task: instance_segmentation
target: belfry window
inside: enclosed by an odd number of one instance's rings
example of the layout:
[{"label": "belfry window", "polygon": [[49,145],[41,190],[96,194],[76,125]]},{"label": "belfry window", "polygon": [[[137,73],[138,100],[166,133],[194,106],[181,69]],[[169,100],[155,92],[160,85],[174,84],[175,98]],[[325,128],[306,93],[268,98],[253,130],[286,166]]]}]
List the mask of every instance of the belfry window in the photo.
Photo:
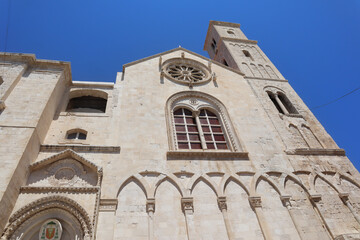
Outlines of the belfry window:
[{"label": "belfry window", "polygon": [[278,111],[279,113],[286,114],[298,114],[298,112],[295,108],[291,103],[284,93],[280,92],[275,93],[268,91],[267,92],[267,93],[270,99]]},{"label": "belfry window", "polygon": [[215,40],[215,39],[212,39],[212,41],[211,46],[212,48],[216,53],[217,43]]},{"label": "belfry window", "polygon": [[178,149],[228,149],[227,143],[224,135],[222,127],[218,118],[216,114],[211,111],[207,109],[201,109],[199,113],[199,111],[193,112],[187,109],[183,108],[179,108],[173,112]]},{"label": "belfry window", "polygon": [[249,52],[250,51],[244,50],[242,50],[243,54],[249,59],[252,61],[253,61],[253,58]]}]

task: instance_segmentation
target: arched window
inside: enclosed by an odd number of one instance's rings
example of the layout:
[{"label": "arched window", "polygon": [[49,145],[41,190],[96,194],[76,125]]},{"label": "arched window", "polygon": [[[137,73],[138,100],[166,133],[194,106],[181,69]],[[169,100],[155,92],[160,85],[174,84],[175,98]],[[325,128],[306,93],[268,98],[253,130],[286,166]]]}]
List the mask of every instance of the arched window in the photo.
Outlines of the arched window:
[{"label": "arched window", "polygon": [[249,52],[250,51],[244,50],[242,50],[243,54],[249,59],[252,61],[253,61],[253,58]]},{"label": "arched window", "polygon": [[229,35],[235,35],[234,31],[232,29],[228,29],[227,32]]},{"label": "arched window", "polygon": [[80,129],[74,129],[67,131],[66,138],[66,139],[73,140],[86,140],[87,134],[88,133],[84,130]]},{"label": "arched window", "polygon": [[224,59],[223,58],[222,62],[225,66],[229,66],[226,60]]},{"label": "arched window", "polygon": [[173,114],[174,118],[176,134],[177,144],[179,149],[228,149],[227,143],[219,120],[217,116],[211,111],[207,109],[201,109],[200,111],[194,112],[184,108],[180,108],[175,110]]},{"label": "arched window", "polygon": [[240,141],[238,140],[226,110],[220,101],[206,94],[194,91],[187,91],[176,94],[169,98],[167,105],[167,109],[170,150],[183,150],[187,149],[192,150],[210,150],[237,151],[241,152],[243,150],[240,145]]},{"label": "arched window", "polygon": [[70,92],[70,99],[67,106],[66,111],[73,112],[77,112],[98,113],[104,113],[106,112],[106,108],[108,96],[108,93],[98,90],[79,89],[81,90],[75,90]]},{"label": "arched window", "polygon": [[295,107],[292,104],[285,94],[277,88],[273,87],[266,87],[265,91],[266,91],[269,98],[272,102],[278,111],[279,113],[286,114],[299,114]]}]

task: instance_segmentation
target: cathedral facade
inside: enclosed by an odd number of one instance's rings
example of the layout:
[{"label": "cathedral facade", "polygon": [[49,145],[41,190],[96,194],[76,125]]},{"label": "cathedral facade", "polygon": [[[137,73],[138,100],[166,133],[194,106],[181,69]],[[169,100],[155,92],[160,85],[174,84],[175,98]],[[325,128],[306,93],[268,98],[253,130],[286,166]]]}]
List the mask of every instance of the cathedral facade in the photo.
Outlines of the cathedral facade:
[{"label": "cathedral facade", "polygon": [[346,156],[345,151],[338,146],[254,40],[249,40],[240,29],[240,24],[210,21],[204,48],[209,53],[210,59],[180,47],[124,65],[122,72],[118,73],[115,83],[71,81],[70,63],[35,59],[35,55],[1,53],[0,58],[0,240],[41,240],[46,239],[85,240],[295,240],[360,239],[360,175]]}]

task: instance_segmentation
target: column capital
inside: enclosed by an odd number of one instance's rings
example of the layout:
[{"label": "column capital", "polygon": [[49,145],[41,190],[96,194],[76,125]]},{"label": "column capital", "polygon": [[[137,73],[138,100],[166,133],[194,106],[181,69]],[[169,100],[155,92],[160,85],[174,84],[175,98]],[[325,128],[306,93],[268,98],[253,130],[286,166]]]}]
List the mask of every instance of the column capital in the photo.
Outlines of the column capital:
[{"label": "column capital", "polygon": [[227,210],[227,208],[226,197],[224,196],[220,196],[219,198],[218,196],[217,202],[218,200],[218,205],[221,211],[222,210]]},{"label": "column capital", "polygon": [[249,196],[249,198],[248,198],[250,203],[253,208],[260,208],[262,207],[262,203],[261,198],[260,196]]},{"label": "column capital", "polygon": [[148,198],[146,202],[146,210],[149,214],[149,212],[153,212],[154,214],[155,210],[155,199],[153,198]]},{"label": "column capital", "polygon": [[181,197],[181,202],[182,210],[185,212],[192,212],[194,211],[193,202],[193,198],[191,197],[183,197],[182,199]]},{"label": "column capital", "polygon": [[347,202],[349,199],[349,193],[347,192],[339,192],[338,196],[339,194],[339,196],[342,201]]},{"label": "column capital", "polygon": [[282,202],[285,207],[290,207],[291,205],[290,201],[291,197],[291,195],[284,195],[280,196],[280,198]]}]

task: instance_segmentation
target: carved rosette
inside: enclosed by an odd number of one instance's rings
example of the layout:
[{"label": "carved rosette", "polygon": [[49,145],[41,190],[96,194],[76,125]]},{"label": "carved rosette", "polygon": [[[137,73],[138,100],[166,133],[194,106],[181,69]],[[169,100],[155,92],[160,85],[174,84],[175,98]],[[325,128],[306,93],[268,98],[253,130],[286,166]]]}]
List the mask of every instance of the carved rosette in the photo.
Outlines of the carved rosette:
[{"label": "carved rosette", "polygon": [[163,63],[162,68],[162,74],[166,76],[169,79],[173,81],[191,86],[208,82],[211,80],[211,74],[208,68],[203,64],[194,60],[185,58],[174,58],[168,60]]}]

